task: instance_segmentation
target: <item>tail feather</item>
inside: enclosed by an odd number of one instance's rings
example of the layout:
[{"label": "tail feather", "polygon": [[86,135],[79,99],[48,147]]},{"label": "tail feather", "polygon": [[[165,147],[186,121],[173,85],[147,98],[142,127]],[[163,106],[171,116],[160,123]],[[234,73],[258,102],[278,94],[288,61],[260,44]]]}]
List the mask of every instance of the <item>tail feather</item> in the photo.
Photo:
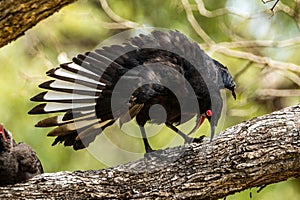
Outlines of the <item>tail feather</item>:
[{"label": "tail feather", "polygon": [[76,67],[79,66],[73,63],[70,64],[61,64],[60,67],[65,70],[74,74],[77,76],[81,76],[89,79],[91,79],[87,81],[91,81],[98,83],[99,81],[99,76],[92,72],[91,72],[88,70],[82,67]]},{"label": "tail feather", "polygon": [[102,83],[96,80],[91,79],[90,77],[86,77],[85,75],[81,75],[80,73],[75,73],[71,71],[61,68],[55,68],[57,69],[52,69],[47,72],[47,75],[51,77],[59,79],[64,81],[73,80],[71,81],[68,82],[73,82],[75,80],[74,82],[78,81],[83,81],[88,83],[93,84],[93,88],[97,88],[94,86],[97,86],[99,84],[101,85]]},{"label": "tail feather", "polygon": [[[87,70],[88,70],[96,74],[103,74],[105,70],[105,65],[100,63],[101,65],[97,67],[95,67],[86,62],[84,62],[84,58],[82,58],[74,57],[72,60],[74,63],[81,66]],[[110,83],[104,79],[102,79],[98,80],[104,83]]]},{"label": "tail feather", "polygon": [[108,120],[101,122],[93,124],[92,123],[89,127],[84,130],[79,132],[77,138],[76,136],[75,140],[83,140],[88,137],[91,133],[96,131],[100,132],[104,130],[107,126],[112,124],[113,122],[114,124],[114,120],[110,119],[111,120]]},{"label": "tail feather", "polygon": [[[95,52],[91,52],[84,54],[86,55],[79,54],[77,57],[89,63],[90,63],[90,65],[94,66],[94,67],[106,69],[107,67],[112,65],[114,68],[115,69],[123,68],[123,66],[119,65],[120,64],[114,62],[114,59],[110,59],[110,58],[102,54],[98,54],[96,50],[96,54]],[[110,75],[112,75],[111,73]]]},{"label": "tail feather", "polygon": [[47,135],[48,136],[61,136],[70,134],[74,132],[75,130],[76,132],[76,129],[74,123],[70,123],[72,124],[67,124],[61,125],[50,131]]},{"label": "tail feather", "polygon": [[75,139],[77,135],[77,131],[73,131],[75,132],[68,134],[70,135],[63,135],[57,136],[52,144],[52,146],[53,146],[59,143],[64,143],[65,146],[73,146],[74,144]]},{"label": "tail feather", "polygon": [[82,149],[88,147],[91,142],[95,140],[95,137],[99,134],[107,127],[114,123],[114,120],[109,120],[99,124],[89,125],[90,126],[86,129],[78,130],[69,130],[67,133],[69,134],[62,134],[58,135],[52,145],[53,146],[57,144],[58,143],[64,143],[65,146],[73,146],[73,149],[76,150]]},{"label": "tail feather", "polygon": [[106,83],[110,83],[115,75],[116,75],[116,70],[119,69],[123,68],[122,66],[107,58],[95,52],[91,52],[84,55],[80,54],[75,58],[73,58],[73,62],[77,64],[82,66],[87,69],[94,72],[99,74],[97,75],[101,78],[100,81]]},{"label": "tail feather", "polygon": [[[95,68],[96,68],[96,66],[100,67],[100,70],[97,72],[100,73],[96,78],[96,81],[100,80],[100,82],[108,83],[111,82],[112,78],[111,74],[109,74],[104,71],[105,67],[104,67],[105,65],[100,62],[96,60],[92,59],[91,58],[80,54],[75,58],[73,58],[73,61],[77,64],[82,66],[86,69],[91,70]],[[83,73],[85,73],[81,71],[79,74]],[[100,65],[102,64],[102,66]],[[102,76],[99,76],[100,75]]]},{"label": "tail feather", "polygon": [[48,136],[53,136],[66,135],[71,133],[77,130],[79,132],[81,132],[85,130],[90,128],[91,126],[98,125],[99,119],[95,118],[97,119],[90,120],[86,120],[78,121],[75,123],[70,123],[61,125],[56,128],[52,130],[48,133]]},{"label": "tail feather", "polygon": [[47,92],[42,92],[35,96],[30,99],[31,101],[42,102],[48,102],[67,103],[91,103],[95,102],[98,97],[93,95],[87,95],[73,94],[61,92],[49,91]]},{"label": "tail feather", "polygon": [[82,76],[75,74],[69,72],[60,68],[55,68],[57,69],[52,69],[47,72],[47,74],[49,77],[56,78],[56,79],[64,81],[78,84],[95,89],[99,89],[106,84],[99,82],[98,82]]},{"label": "tail feather", "polygon": [[104,86],[98,85],[98,87],[97,88],[93,88],[78,84],[73,82],[69,82],[58,80],[49,80],[51,81],[47,81],[39,85],[39,87],[44,89],[56,91],[69,93],[76,94],[81,94],[83,95],[88,94],[92,94],[99,95],[102,91],[103,90],[107,88]]},{"label": "tail feather", "polygon": [[39,127],[50,127],[63,125],[65,124],[72,123],[85,120],[86,121],[92,120],[96,118],[95,113],[87,114],[81,114],[81,116],[76,114],[71,113],[73,114],[68,114],[67,118],[65,113],[65,115],[60,115],[47,118],[40,121],[34,126]]},{"label": "tail feather", "polygon": [[39,114],[52,113],[61,112],[65,112],[72,109],[74,112],[74,110],[78,111],[85,110],[94,110],[95,108],[96,103],[86,103],[88,104],[80,103],[68,104],[64,103],[48,102],[50,103],[46,103],[40,104],[36,106],[31,110],[27,113],[32,114]]},{"label": "tail feather", "polygon": [[[68,62],[70,63],[64,63],[59,66],[64,67],[66,67],[70,69],[71,68],[74,70],[76,70],[84,72],[95,76],[98,77],[98,74],[93,72],[94,71],[88,70],[90,69],[84,68],[84,67],[73,62]],[[88,63],[87,63],[85,64],[90,64]]]}]

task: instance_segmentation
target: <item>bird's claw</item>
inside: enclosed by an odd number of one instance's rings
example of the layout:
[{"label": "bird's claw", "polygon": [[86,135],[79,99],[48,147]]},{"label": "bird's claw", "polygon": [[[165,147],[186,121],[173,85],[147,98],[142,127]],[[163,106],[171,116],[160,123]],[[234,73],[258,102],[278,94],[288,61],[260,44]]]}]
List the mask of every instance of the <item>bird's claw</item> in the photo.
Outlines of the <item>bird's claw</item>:
[{"label": "bird's claw", "polygon": [[146,152],[144,155],[144,156],[146,159],[150,159],[156,157],[160,157],[161,156],[161,152],[162,150],[161,149],[157,150],[150,149],[152,150],[150,152]]},{"label": "bird's claw", "polygon": [[185,143],[201,143],[202,142],[204,137],[206,136],[203,135],[198,138],[194,138],[188,137],[185,138]]}]

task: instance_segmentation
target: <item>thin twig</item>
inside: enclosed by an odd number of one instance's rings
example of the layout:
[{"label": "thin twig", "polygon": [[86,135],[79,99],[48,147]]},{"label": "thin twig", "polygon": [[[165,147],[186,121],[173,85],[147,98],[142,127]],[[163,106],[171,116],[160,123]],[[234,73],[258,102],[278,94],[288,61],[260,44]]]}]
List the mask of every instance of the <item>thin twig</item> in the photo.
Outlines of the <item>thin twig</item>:
[{"label": "thin twig", "polygon": [[234,75],[233,79],[235,80],[239,79],[237,78],[242,75],[253,63],[251,60],[250,62],[249,62],[239,71]]},{"label": "thin twig", "polygon": [[280,0],[277,0],[270,10],[273,12],[274,12],[274,8],[275,8],[279,1]]},{"label": "thin twig", "polygon": [[[276,0],[276,2],[274,4],[270,9],[271,13],[272,11],[272,17],[274,14],[274,9],[278,3],[279,1],[280,0]],[[265,0],[267,1],[261,0],[264,4],[274,1],[275,0]]]}]

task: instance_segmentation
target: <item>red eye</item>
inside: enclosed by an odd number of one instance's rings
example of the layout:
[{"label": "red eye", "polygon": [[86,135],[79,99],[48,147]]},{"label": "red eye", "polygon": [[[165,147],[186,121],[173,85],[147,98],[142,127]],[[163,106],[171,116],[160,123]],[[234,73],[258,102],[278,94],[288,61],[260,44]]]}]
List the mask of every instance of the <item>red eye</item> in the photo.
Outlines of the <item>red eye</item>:
[{"label": "red eye", "polygon": [[207,116],[212,116],[212,111],[211,110],[207,110],[206,113]]}]

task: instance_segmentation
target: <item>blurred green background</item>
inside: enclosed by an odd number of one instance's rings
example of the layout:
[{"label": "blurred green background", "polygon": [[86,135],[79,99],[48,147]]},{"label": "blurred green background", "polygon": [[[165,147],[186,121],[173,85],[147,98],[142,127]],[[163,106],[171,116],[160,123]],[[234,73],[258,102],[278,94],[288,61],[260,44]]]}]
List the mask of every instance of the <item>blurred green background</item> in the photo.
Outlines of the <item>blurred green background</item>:
[{"label": "blurred green background", "polygon": [[[139,158],[143,154],[138,154],[128,158],[118,153],[113,153],[109,142],[104,143],[98,154],[113,161],[101,162],[95,158],[95,154],[86,150],[76,151],[69,147],[67,148],[62,145],[50,146],[54,139],[45,136],[50,129],[35,128],[34,124],[46,116],[30,116],[26,113],[36,104],[28,100],[40,91],[37,86],[48,79],[45,75],[46,71],[59,65],[59,63],[68,61],[77,54],[92,50],[99,44],[111,36],[123,31],[122,29],[112,29],[116,25],[104,12],[98,0],[81,0],[64,8],[60,11],[37,25],[16,41],[0,49],[1,70],[0,77],[1,96],[0,101],[0,122],[4,124],[5,128],[11,131],[16,141],[23,141],[30,145],[37,153],[41,160],[46,172],[98,169]],[[299,72],[278,69],[262,64],[254,63],[218,52],[204,42],[195,31],[189,22],[183,5],[185,1],[171,0],[162,1],[158,0],[131,0],[125,1],[115,0],[109,2],[111,9],[121,17],[141,25],[179,30],[195,40],[213,57],[228,66],[236,81],[238,98],[235,102],[227,92],[227,105],[224,115],[224,122],[219,126],[219,131],[233,125],[260,115],[268,113],[299,102],[299,97],[291,92],[283,93],[279,90],[299,91]],[[282,1],[274,15],[268,10],[275,3],[264,4],[259,0],[248,1],[220,0],[205,0],[204,4],[208,10],[225,9],[233,13],[209,18],[202,15],[197,11],[197,3],[203,1],[190,1],[195,19],[217,45],[225,42],[270,40],[279,41],[300,37],[298,22],[287,13],[280,10],[281,6],[285,5],[292,9],[296,6],[294,1]],[[250,199],[250,191],[253,199],[300,199],[300,181],[296,179],[271,185],[257,193],[255,188],[227,197],[227,199]],[[257,55],[279,61],[297,64],[300,63],[299,50],[299,41],[279,48],[275,45],[263,46],[257,45],[233,48],[243,52],[250,52]],[[153,146],[157,148],[167,145],[171,146],[178,145],[181,141],[175,138],[174,134],[162,127],[155,127],[164,129],[161,135],[152,137],[150,141]],[[114,147],[122,146],[125,150],[128,146],[138,152],[142,153],[142,141],[131,142],[119,137],[123,133],[112,127],[106,131],[106,138],[124,141]],[[123,128],[138,134],[138,130],[132,122]],[[206,132],[207,123],[199,130],[198,134]],[[168,138],[175,139],[169,144]],[[267,95],[265,91],[271,91]]]}]

